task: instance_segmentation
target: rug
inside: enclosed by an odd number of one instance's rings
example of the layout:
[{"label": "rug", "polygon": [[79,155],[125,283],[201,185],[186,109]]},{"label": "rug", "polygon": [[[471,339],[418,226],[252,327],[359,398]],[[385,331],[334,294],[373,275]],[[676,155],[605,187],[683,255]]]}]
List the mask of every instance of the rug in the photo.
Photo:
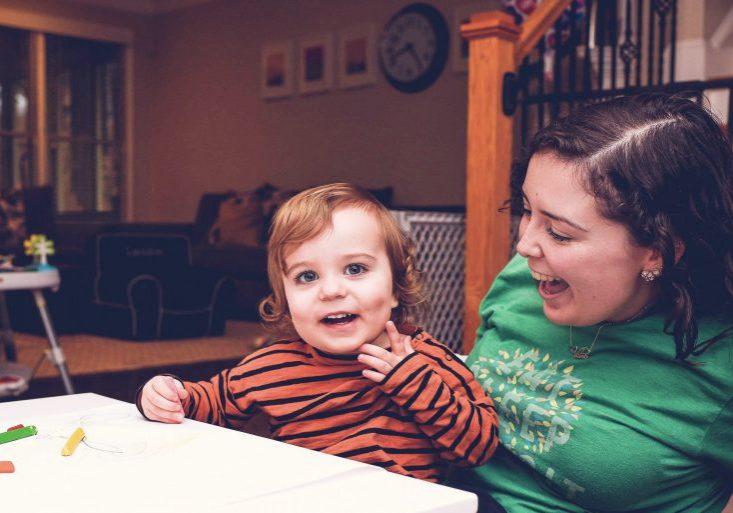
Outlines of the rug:
[{"label": "rug", "polygon": [[[174,374],[188,380],[198,380],[207,379],[224,368],[232,366],[265,343],[267,334],[259,324],[238,321],[228,323],[225,336],[215,337],[140,342],[115,339],[84,334],[63,335],[58,338],[63,350],[75,392],[92,392],[127,401],[132,401],[139,386],[152,376],[164,372]],[[15,332],[14,337],[19,362],[35,370],[28,390],[16,399],[26,399],[64,394],[64,389],[57,369],[45,355],[50,346],[45,337]]]}]

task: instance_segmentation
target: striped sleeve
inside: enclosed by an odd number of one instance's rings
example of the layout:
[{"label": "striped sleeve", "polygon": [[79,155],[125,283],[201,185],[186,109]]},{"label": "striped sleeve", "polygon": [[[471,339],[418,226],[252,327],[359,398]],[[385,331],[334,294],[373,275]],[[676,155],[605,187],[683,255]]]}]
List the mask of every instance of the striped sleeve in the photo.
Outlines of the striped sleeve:
[{"label": "striped sleeve", "polygon": [[300,365],[298,357],[307,355],[291,349],[287,341],[283,341],[259,350],[251,354],[234,367],[222,371],[207,381],[191,382],[182,382],[190,397],[184,402],[183,407],[187,417],[199,421],[235,429],[242,429],[246,424],[259,410],[254,398],[256,390],[263,387],[274,376],[284,369]]},{"label": "striped sleeve", "polygon": [[184,402],[183,407],[187,418],[216,425],[238,429],[243,428],[256,411],[248,405],[242,401],[235,401],[230,382],[231,373],[238,367],[230,369],[225,369],[207,381],[191,382],[183,382],[184,387],[189,393],[188,399]]},{"label": "striped sleeve", "polygon": [[491,456],[499,443],[498,432],[498,418],[492,401],[476,381],[471,371],[448,348],[431,340],[422,342],[430,346],[426,351],[416,351],[401,361],[379,386],[400,406],[411,413],[420,430],[430,437],[441,451],[441,458],[460,466],[472,466],[484,464]]}]

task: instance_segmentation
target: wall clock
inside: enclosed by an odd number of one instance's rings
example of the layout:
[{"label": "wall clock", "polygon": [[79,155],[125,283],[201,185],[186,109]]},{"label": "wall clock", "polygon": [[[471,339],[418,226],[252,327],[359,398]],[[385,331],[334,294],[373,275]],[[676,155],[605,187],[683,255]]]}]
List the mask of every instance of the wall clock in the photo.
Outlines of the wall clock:
[{"label": "wall clock", "polygon": [[396,13],[388,22],[382,32],[379,44],[380,66],[388,82],[401,92],[411,93],[422,91],[435,82],[440,75],[446,63],[449,45],[449,36],[447,23],[438,9],[426,3],[415,3],[407,6]]}]

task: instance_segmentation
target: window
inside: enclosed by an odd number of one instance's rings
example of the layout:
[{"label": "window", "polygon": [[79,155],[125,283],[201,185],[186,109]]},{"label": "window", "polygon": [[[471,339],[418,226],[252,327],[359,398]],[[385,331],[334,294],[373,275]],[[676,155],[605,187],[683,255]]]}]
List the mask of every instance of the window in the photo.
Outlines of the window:
[{"label": "window", "polygon": [[31,121],[29,105],[29,34],[23,31],[0,27],[0,188],[5,189],[16,188],[32,183],[32,150]]},{"label": "window", "polygon": [[58,36],[48,36],[46,40],[49,168],[56,195],[57,210],[61,214],[91,214],[116,217],[119,209],[122,150],[122,110],[121,106],[122,62],[122,45]]},{"label": "window", "polygon": [[48,183],[54,187],[56,212],[60,217],[84,220],[117,220],[121,218],[121,210],[124,147],[123,68],[125,45],[117,43],[49,34],[0,26],[0,189],[18,188]]}]

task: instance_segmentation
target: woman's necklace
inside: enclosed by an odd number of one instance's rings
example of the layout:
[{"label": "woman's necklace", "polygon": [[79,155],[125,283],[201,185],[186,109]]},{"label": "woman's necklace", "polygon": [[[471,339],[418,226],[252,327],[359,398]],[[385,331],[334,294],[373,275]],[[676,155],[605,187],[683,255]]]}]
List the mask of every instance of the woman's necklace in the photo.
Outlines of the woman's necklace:
[{"label": "woman's necklace", "polygon": [[569,328],[569,351],[575,359],[587,359],[591,357],[593,349],[599,337],[602,330],[607,326],[617,324],[627,324],[642,317],[653,303],[652,301],[643,307],[640,311],[630,318],[624,321],[614,323],[608,321],[601,323],[592,342],[589,346],[578,346],[573,344],[573,335],[572,324]]},{"label": "woman's necklace", "polygon": [[594,338],[592,342],[589,346],[578,346],[573,344],[573,337],[572,326],[569,327],[569,349],[572,355],[576,359],[587,359],[591,356],[593,348],[595,345],[603,328],[607,326],[612,323],[603,323],[598,329]]}]

